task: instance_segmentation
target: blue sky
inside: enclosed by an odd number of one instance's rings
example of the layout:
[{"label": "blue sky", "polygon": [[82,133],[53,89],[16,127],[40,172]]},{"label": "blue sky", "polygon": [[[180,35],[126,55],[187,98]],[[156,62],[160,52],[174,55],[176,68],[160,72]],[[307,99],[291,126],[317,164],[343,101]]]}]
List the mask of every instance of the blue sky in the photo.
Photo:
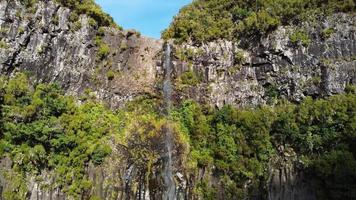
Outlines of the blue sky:
[{"label": "blue sky", "polygon": [[96,0],[97,3],[102,7],[104,11],[108,13],[114,18],[115,22],[127,29],[133,28],[141,32],[143,35],[155,38],[160,38],[161,31],[168,27],[168,26],[172,20],[173,16],[177,14],[180,8],[190,3],[193,0]]}]

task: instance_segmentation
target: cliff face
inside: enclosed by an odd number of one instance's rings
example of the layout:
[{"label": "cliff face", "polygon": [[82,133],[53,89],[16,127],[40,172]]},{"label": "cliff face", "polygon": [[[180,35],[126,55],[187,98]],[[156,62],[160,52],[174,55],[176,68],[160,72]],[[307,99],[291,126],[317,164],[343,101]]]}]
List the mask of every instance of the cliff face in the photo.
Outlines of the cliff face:
[{"label": "cliff face", "polygon": [[116,28],[106,27],[97,28],[92,19],[85,15],[81,15],[73,20],[73,11],[51,1],[41,1],[35,4],[30,10],[18,1],[11,1],[1,0],[0,5],[0,23],[1,29],[0,70],[2,74],[10,74],[16,71],[25,71],[37,78],[34,82],[58,82],[70,95],[79,95],[91,91],[92,95],[104,100],[113,107],[117,107],[141,94],[154,93],[154,84],[156,72],[156,56],[162,45],[161,41],[140,37],[135,31],[122,31]]},{"label": "cliff face", "polygon": [[[238,106],[256,105],[274,102],[278,98],[285,98],[291,101],[298,102],[307,96],[319,97],[342,93],[347,84],[355,84],[356,78],[356,47],[355,16],[353,15],[339,13],[321,20],[320,22],[306,22],[299,26],[280,27],[266,37],[259,40],[242,40],[236,43],[228,41],[221,41],[211,42],[198,47],[190,45],[184,45],[179,49],[176,67],[178,76],[191,69],[200,80],[195,86],[180,84],[183,89],[180,95],[189,98],[193,98],[220,107],[225,104],[230,104]],[[292,42],[290,38],[298,31],[305,31],[307,40],[303,46],[301,41]],[[325,30],[330,30],[330,35],[325,35]],[[179,60],[182,54],[186,61]]]},{"label": "cliff face", "polygon": [[[192,44],[175,45],[173,55],[175,86],[175,101],[190,98],[218,107],[228,104],[239,106],[256,106],[262,104],[274,104],[278,98],[285,98],[291,101],[298,102],[307,96],[320,97],[343,93],[347,84],[356,84],[356,16],[351,14],[338,13],[322,19],[318,22],[306,22],[299,26],[283,26],[259,40],[245,38],[238,42],[221,40],[197,46]],[[124,31],[110,27],[97,28],[86,14],[80,15],[77,21],[71,21],[71,10],[51,1],[41,1],[29,10],[19,1],[0,0],[0,72],[9,76],[18,71],[24,71],[30,73],[34,83],[45,82],[58,82],[68,94],[78,96],[85,94],[97,97],[114,109],[141,95],[159,95],[163,73],[161,57],[163,49],[163,41],[143,37],[133,31]],[[89,166],[86,170],[93,183],[91,194],[103,199],[158,199],[163,190],[159,181],[160,163],[154,166],[155,175],[150,181],[150,188],[146,188],[145,174],[140,173],[140,168],[132,164],[130,156],[120,147],[112,145],[114,150],[108,161],[99,167]],[[269,185],[267,190],[269,199],[316,199],[295,156],[281,156],[271,165]],[[69,198],[57,188],[45,191],[39,186],[44,184],[55,185],[50,172],[43,172],[44,181],[39,183],[32,178],[28,179],[29,199],[53,199],[60,200]],[[202,170],[194,174],[179,170],[177,163],[175,175],[181,198],[200,199],[190,194],[196,181],[204,176],[210,176],[211,183],[215,185],[214,176]],[[303,32],[307,38],[293,40],[293,34],[299,31]],[[9,168],[11,162],[5,159],[2,164],[4,169]],[[10,183],[0,177],[2,189]]]},{"label": "cliff face", "polygon": [[[344,92],[345,85],[355,83],[355,57],[356,53],[355,40],[355,15],[339,13],[322,19],[320,23],[306,22],[299,26],[280,27],[275,31],[258,41],[245,39],[237,43],[225,40],[212,42],[198,46],[186,44],[176,46],[175,59],[175,69],[177,79],[187,71],[192,70],[199,80],[195,85],[176,83],[179,98],[192,98],[220,107],[225,104],[240,106],[264,104],[278,97],[286,98],[292,101],[299,101],[306,96],[325,96]],[[0,10],[1,41],[0,66],[1,73],[9,74],[20,70],[28,72],[36,77],[36,82],[58,82],[69,94],[79,95],[87,90],[113,107],[119,106],[139,95],[156,93],[155,85],[162,77],[161,56],[163,41],[141,37],[133,31],[123,31],[108,27],[97,30],[86,15],[81,15],[76,23],[70,21],[71,10],[49,1],[37,3],[33,10],[26,9],[19,1],[8,1],[2,0]],[[293,34],[301,30],[306,33],[307,42],[302,45],[302,41],[290,41]],[[103,42],[108,45],[108,51],[104,56],[96,40],[100,34]]]}]

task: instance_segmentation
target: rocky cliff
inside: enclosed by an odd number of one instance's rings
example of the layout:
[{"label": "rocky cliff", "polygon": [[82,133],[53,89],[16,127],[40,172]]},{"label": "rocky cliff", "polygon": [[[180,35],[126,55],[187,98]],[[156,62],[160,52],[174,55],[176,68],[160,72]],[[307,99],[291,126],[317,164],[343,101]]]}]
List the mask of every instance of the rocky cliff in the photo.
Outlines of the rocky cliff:
[{"label": "rocky cliff", "polygon": [[[274,104],[282,98],[298,103],[307,96],[322,97],[343,93],[347,84],[356,84],[356,18],[355,14],[335,13],[316,22],[305,22],[297,26],[281,26],[276,30],[257,40],[248,38],[238,41],[218,40],[197,45],[189,42],[175,46],[172,55],[174,68],[175,102],[179,102],[185,99],[192,99],[218,107],[228,104],[238,107],[255,106],[263,104]],[[0,72],[11,77],[15,72],[24,71],[30,75],[34,83],[47,82],[55,82],[62,86],[66,94],[80,97],[84,95],[93,96],[100,99],[112,108],[118,108],[137,97],[146,95],[159,97],[164,70],[162,64],[163,41],[147,38],[132,30],[124,31],[114,27],[99,27],[87,14],[81,14],[73,21],[73,10],[52,1],[40,1],[29,8],[20,1],[0,0]],[[158,159],[155,164],[152,177],[147,181],[145,173],[140,172],[142,166],[135,165],[125,149],[112,143],[113,153],[103,165],[98,167],[88,166],[86,171],[93,184],[90,194],[82,194],[81,199],[88,199],[90,195],[101,199],[158,199],[162,194],[162,184],[159,178],[162,165]],[[269,199],[317,199],[312,191],[295,155],[290,156],[282,151],[276,161],[271,164],[269,182],[267,191]],[[183,166],[184,154],[176,145],[175,156],[180,158],[175,162],[175,174],[179,199],[202,199],[192,195],[194,184],[204,177],[209,177],[211,184],[219,184],[206,168],[195,173],[187,172]],[[59,200],[70,199],[54,184],[52,172],[42,172],[42,182],[29,177],[28,184],[29,194],[26,198],[42,200],[53,199]],[[160,152],[161,138],[151,138],[152,151]],[[1,176],[1,192],[10,182]],[[9,168],[12,162],[6,159],[1,163],[3,169]],[[293,38],[297,32],[302,33],[305,38]],[[262,195],[245,199],[261,199]],[[43,190],[43,185],[52,186],[47,190]],[[187,147],[181,147],[183,152]],[[135,137],[131,142],[135,144]]]},{"label": "rocky cliff", "polygon": [[80,95],[87,91],[97,97],[104,100],[113,107],[117,107],[139,95],[154,93],[155,89],[156,61],[161,59],[157,55],[162,47],[162,41],[142,37],[134,31],[123,31],[115,27],[99,27],[93,19],[84,14],[76,16],[75,12],[52,1],[40,1],[29,9],[19,1],[11,1],[1,0],[0,5],[1,47],[0,69],[1,73],[10,75],[17,71],[25,71],[34,76],[36,82],[58,82],[70,95]]},{"label": "rocky cliff", "polygon": [[[195,98],[203,102],[207,102],[218,107],[228,104],[239,106],[253,106],[270,103],[279,98],[284,98],[294,102],[298,102],[307,96],[319,97],[342,93],[347,84],[355,84],[356,79],[356,46],[355,15],[351,14],[338,13],[323,19],[319,22],[305,22],[298,26],[282,26],[259,40],[233,42],[224,40],[204,44],[200,46],[184,45],[178,48],[176,64],[177,76],[185,78],[184,72],[191,71],[196,81],[193,86],[188,82],[178,83],[177,88],[183,89],[180,95],[186,98]],[[308,41],[304,44],[300,41],[291,42],[291,36],[298,31],[304,31]],[[325,30],[330,30],[330,35],[325,35]]]},{"label": "rocky cliff", "polygon": [[[184,89],[179,98],[193,98],[220,107],[226,103],[240,106],[264,104],[276,96],[298,102],[306,96],[316,97],[342,93],[346,85],[355,83],[355,16],[351,14],[338,13],[320,20],[320,23],[312,22],[305,22],[299,26],[281,26],[277,30],[258,40],[234,42],[225,40],[210,42],[198,46],[186,44],[176,46],[175,59],[176,78],[179,78],[184,72],[191,71],[197,80],[195,84],[177,83],[177,89]],[[78,95],[89,91],[115,108],[140,95],[156,93],[155,84],[162,78],[161,57],[163,41],[142,37],[134,31],[122,31],[116,28],[90,25],[90,17],[83,14],[74,22],[70,21],[71,10],[49,1],[40,2],[31,10],[26,8],[18,1],[2,1],[1,2],[1,72],[8,74],[21,70],[36,76],[36,82],[58,82],[70,94]],[[291,36],[301,30],[306,34],[307,42],[302,45],[302,41],[291,41]],[[98,37],[109,47],[106,54],[98,43]]]}]

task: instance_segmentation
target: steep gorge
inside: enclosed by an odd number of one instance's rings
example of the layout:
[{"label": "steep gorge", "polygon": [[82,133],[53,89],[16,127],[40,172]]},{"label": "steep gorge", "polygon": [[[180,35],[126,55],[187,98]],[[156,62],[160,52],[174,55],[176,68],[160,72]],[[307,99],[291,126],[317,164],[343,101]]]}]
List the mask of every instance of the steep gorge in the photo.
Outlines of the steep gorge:
[{"label": "steep gorge", "polygon": [[[276,105],[281,98],[298,104],[310,96],[316,99],[344,93],[347,85],[356,85],[356,18],[354,13],[337,12],[319,19],[318,23],[309,20],[297,25],[280,26],[275,30],[257,40],[253,38],[245,38],[237,41],[222,39],[201,43],[187,42],[180,44],[170,44],[163,41],[147,38],[132,30],[125,31],[115,27],[98,26],[88,14],[81,14],[73,21],[74,11],[54,1],[39,1],[27,8],[22,1],[0,0],[0,73],[12,78],[18,72],[27,72],[33,84],[57,82],[66,94],[78,97],[78,102],[84,102],[86,98],[98,99],[112,109],[122,108],[140,98],[163,99],[158,110],[166,115],[153,126],[148,122],[153,119],[146,116],[139,118],[125,129],[125,145],[119,144],[113,136],[108,142],[113,151],[99,167],[88,162],[85,172],[92,185],[89,190],[81,193],[76,199],[190,199],[203,199],[209,189],[198,191],[197,187],[204,188],[217,188],[213,194],[214,199],[317,199],[317,195],[304,168],[303,162],[294,148],[287,145],[277,146],[275,156],[268,159],[267,179],[253,183],[252,179],[238,184],[244,196],[227,196],[228,184],[234,181],[228,178],[222,179],[214,170],[215,166],[207,165],[191,168],[190,157],[193,146],[181,131],[171,115],[171,109],[188,99],[192,99],[203,105],[208,105],[212,108],[222,108],[226,105],[243,108],[265,105]],[[50,171],[43,170],[37,177],[30,175],[26,178],[28,191],[26,199],[49,200],[74,199],[56,186],[55,175]],[[299,30],[305,31],[310,40],[307,45],[299,41],[293,43],[290,36]],[[0,179],[0,192],[4,192],[11,181],[2,175]],[[11,168],[13,162],[8,158],[3,158],[0,167],[6,170]],[[326,38],[325,30],[332,30]],[[229,142],[221,137],[223,145]],[[2,194],[0,199],[6,199]]]}]

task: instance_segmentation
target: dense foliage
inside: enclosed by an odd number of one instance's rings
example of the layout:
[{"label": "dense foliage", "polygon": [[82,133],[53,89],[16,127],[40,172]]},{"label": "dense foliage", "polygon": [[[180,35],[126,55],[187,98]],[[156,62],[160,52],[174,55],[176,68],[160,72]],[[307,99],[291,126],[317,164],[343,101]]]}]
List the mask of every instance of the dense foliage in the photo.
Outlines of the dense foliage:
[{"label": "dense foliage", "polygon": [[[112,17],[106,13],[102,11],[101,7],[100,6],[96,4],[94,0],[54,0],[59,3],[63,6],[70,8],[72,10],[71,17],[70,17],[73,22],[73,18],[78,18],[78,15],[82,14],[86,14],[87,15],[92,19],[93,19],[96,24],[98,27],[105,26],[117,26],[114,22]],[[28,7],[32,7],[33,6],[39,1],[44,1],[42,0],[20,0],[21,3]]]},{"label": "dense foliage", "polygon": [[12,170],[0,172],[12,181],[5,192],[6,199],[24,199],[27,193],[28,175],[35,176],[47,172],[55,173],[56,185],[69,195],[75,198],[86,193],[92,186],[85,169],[89,164],[100,165],[112,151],[109,143],[114,137],[126,148],[147,182],[153,173],[154,163],[158,163],[165,150],[163,144],[165,130],[169,126],[174,136],[175,154],[181,169],[193,174],[203,169],[219,179],[218,185],[211,184],[209,176],[205,176],[196,183],[194,193],[206,199],[215,199],[217,195],[223,195],[225,199],[242,199],[246,194],[256,195],[265,190],[268,179],[268,171],[274,158],[293,152],[303,164],[313,186],[321,199],[355,199],[356,193],[351,189],[356,187],[356,97],[355,87],[351,86],[347,87],[346,94],[333,96],[326,99],[315,100],[308,98],[298,105],[282,101],[274,107],[264,106],[254,108],[238,109],[228,106],[218,109],[213,109],[190,100],[184,102],[172,110],[168,119],[161,115],[159,100],[151,97],[140,98],[128,104],[125,109],[114,112],[107,109],[90,97],[83,97],[80,105],[74,99],[64,95],[56,84],[39,84],[32,87],[25,75],[20,73],[11,78],[0,77],[0,156],[13,159]]},{"label": "dense foliage", "polygon": [[53,84],[40,84],[35,86],[35,88],[31,88],[28,80],[24,74],[17,74],[14,78],[7,80],[1,76],[0,83],[0,102],[1,108],[0,131],[0,149],[1,157],[8,156],[14,161],[13,166],[14,171],[9,175],[11,179],[17,178],[19,182],[11,182],[14,184],[10,191],[5,191],[6,199],[25,199],[21,196],[26,195],[26,191],[15,193],[21,185],[26,188],[25,182],[26,174],[40,175],[44,170],[53,170],[56,174],[57,179],[56,182],[70,195],[75,196],[82,193],[91,186],[85,174],[85,167],[90,162],[96,165],[100,165],[105,157],[112,151],[108,145],[108,136],[118,133],[121,121],[119,117],[101,105],[93,101],[88,101],[80,105],[76,104],[73,99],[64,95],[57,85]]},{"label": "dense foliage", "polygon": [[[320,199],[356,199],[356,193],[351,189],[356,187],[356,173],[356,94],[351,92],[350,94],[333,96],[327,99],[315,100],[307,98],[299,106],[286,102],[282,102],[275,107],[264,107],[241,110],[226,106],[219,110],[215,111],[205,108],[194,102],[190,101],[185,102],[174,112],[177,120],[181,121],[190,136],[192,148],[191,155],[197,162],[197,167],[208,169],[214,166],[213,173],[220,178],[220,183],[224,188],[223,194],[226,199],[241,199],[246,192],[253,196],[264,189],[268,176],[267,172],[271,158],[281,155],[280,149],[291,149],[297,153],[298,157],[304,161],[304,166],[309,173]],[[208,187],[207,180],[202,180],[198,187],[205,199],[214,199],[219,187]],[[245,191],[246,184],[250,186],[249,191]]]},{"label": "dense foliage", "polygon": [[[112,146],[118,145],[128,151],[128,160],[134,160],[136,166],[142,176],[147,180],[153,172],[153,164],[158,162],[165,150],[164,142],[165,136],[164,132],[169,126],[174,137],[174,144],[177,149],[176,156],[181,158],[180,162],[184,162],[189,146],[187,135],[182,133],[178,124],[164,117],[160,112],[156,99],[138,99],[128,104],[125,109],[121,109],[114,112],[99,103],[87,92],[80,98],[81,102],[71,96],[65,96],[57,84],[38,84],[33,86],[27,76],[23,73],[19,73],[10,78],[0,76],[0,159],[8,158],[12,160],[11,168],[4,167],[0,168],[0,177],[4,177],[9,181],[4,193],[6,199],[12,200],[25,199],[29,193],[27,184],[30,178],[35,177],[39,182],[48,174],[55,182],[40,186],[45,190],[49,188],[59,188],[68,195],[76,199],[82,198],[89,199],[93,184],[88,175],[88,165],[100,166],[105,162],[105,158],[112,154]],[[124,154],[117,157],[125,157]]]},{"label": "dense foliage", "polygon": [[242,36],[254,36],[262,35],[274,29],[282,24],[284,25],[294,23],[298,23],[302,21],[307,17],[318,15],[326,15],[335,12],[344,12],[355,11],[356,5],[356,0],[196,0],[191,4],[183,8],[173,21],[169,28],[162,33],[163,38],[167,39],[172,38],[176,39],[178,42],[191,41],[198,43],[209,41],[221,38],[230,40]]},{"label": "dense foliage", "polygon": [[102,10],[99,5],[96,4],[94,0],[79,0],[81,1],[75,0],[55,0],[60,3],[64,6],[68,7],[72,10],[78,14],[85,14],[87,15],[96,21],[99,27],[102,26],[115,26],[115,24],[112,17],[106,13],[102,11]]}]

